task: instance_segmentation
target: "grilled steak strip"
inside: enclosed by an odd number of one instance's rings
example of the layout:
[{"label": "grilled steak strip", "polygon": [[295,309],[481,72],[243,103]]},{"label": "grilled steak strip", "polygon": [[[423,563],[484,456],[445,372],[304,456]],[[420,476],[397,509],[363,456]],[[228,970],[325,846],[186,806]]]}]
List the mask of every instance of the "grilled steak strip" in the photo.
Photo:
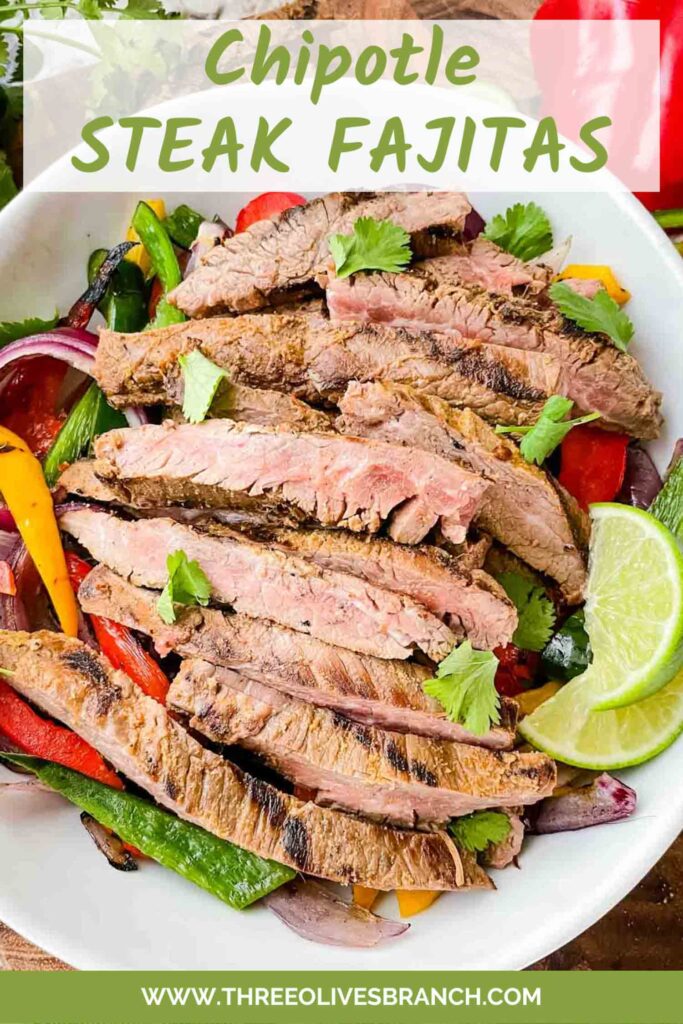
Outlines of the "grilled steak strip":
[{"label": "grilled steak strip", "polygon": [[546,296],[496,296],[475,285],[462,282],[457,265],[450,256],[421,263],[407,274],[360,274],[330,282],[327,294],[331,317],[337,320],[368,321],[420,330],[451,332],[458,341],[469,340],[552,356],[559,370],[555,391],[572,399],[581,411],[600,411],[605,423],[637,437],[650,439],[658,436],[662,419],[660,411],[661,395],[652,389],[635,358],[615,347],[606,336],[586,333],[570,322],[565,320]]},{"label": "grilled steak strip", "polygon": [[432,674],[427,667],[409,662],[384,660],[363,656],[265,621],[205,608],[179,609],[178,622],[168,627],[156,612],[158,593],[134,586],[100,564],[87,577],[79,590],[79,601],[85,612],[108,617],[150,636],[161,655],[173,650],[187,658],[200,658],[215,665],[230,668],[256,681],[267,680],[271,687],[307,702],[332,709],[351,719],[401,732],[408,732],[499,749],[513,747],[517,703],[506,699],[501,700],[501,724],[483,736],[476,736],[446,718],[442,706],[423,692],[422,685]]},{"label": "grilled steak strip", "polygon": [[329,416],[293,396],[276,391],[259,389],[237,384],[228,384],[215,398],[209,411],[209,418],[229,418],[236,421],[251,423],[267,426],[285,426],[308,431],[324,431],[330,429]]},{"label": "grilled steak strip", "polygon": [[480,477],[445,460],[405,447],[328,433],[310,433],[216,420],[195,424],[163,424],[109,431],[97,439],[95,472],[130,505],[143,507],[179,504],[199,505],[203,508],[260,507],[289,510],[304,523],[375,533],[387,522],[391,538],[403,543],[417,543],[438,523],[449,540],[457,543],[465,538],[467,528],[488,486]]},{"label": "grilled steak strip", "polygon": [[[576,535],[556,487],[544,471],[525,462],[515,444],[498,435],[471,410],[456,410],[437,398],[421,395],[412,389],[379,384],[351,384],[340,402],[341,415],[337,421],[338,428],[349,433],[423,448],[481,474],[491,484],[476,518],[477,524],[534,568],[558,581],[568,603],[579,603],[586,578],[585,550],[582,543],[587,526]],[[587,519],[579,510],[577,515]]]},{"label": "grilled steak strip", "polygon": [[483,808],[534,803],[553,792],[556,773],[553,760],[541,754],[494,753],[481,748],[381,730],[349,721],[334,712],[297,701],[263,684],[202,660],[187,660],[172,683],[167,705],[191,718],[188,725],[217,743],[241,746],[258,754],[267,764],[293,782],[318,792],[315,801],[409,828],[422,824],[445,824],[449,818]]},{"label": "grilled steak strip", "polygon": [[304,206],[294,207],[271,219],[258,222],[212,249],[201,258],[199,267],[171,293],[169,300],[192,318],[223,311],[243,312],[272,304],[316,280],[324,284],[330,256],[328,238],[333,233],[351,234],[356,219],[366,216],[379,220],[389,219],[411,233],[414,253],[430,251],[430,231],[447,232],[456,237],[460,234],[471,207],[465,196],[459,193],[420,192],[386,193],[335,193],[312,201]]},{"label": "grilled steak strip", "polygon": [[249,851],[313,875],[345,883],[358,882],[381,889],[402,888],[455,889],[465,881],[457,849],[444,833],[414,833],[390,829],[298,800],[245,773],[195,741],[161,706],[81,642],[47,631],[32,633],[1,631],[0,636],[0,666],[12,672],[12,685],[22,694],[85,738],[119,770],[175,814]]},{"label": "grilled steak strip", "polygon": [[229,370],[230,380],[251,386],[285,391],[314,404],[336,402],[351,381],[381,380],[414,386],[421,392],[436,395],[456,406],[470,406],[492,422],[527,424],[535,422],[546,398],[559,390],[563,369],[559,361],[547,353],[518,350],[476,342],[457,342],[452,335],[432,332],[416,332],[370,324],[331,323],[326,319],[277,314],[257,314],[238,317],[201,320],[137,334],[124,334],[102,330],[96,354],[95,376],[111,403],[119,408],[133,404],[182,404],[183,384],[177,356],[197,348],[218,365]]},{"label": "grilled steak strip", "polygon": [[60,519],[61,528],[76,538],[94,557],[134,583],[160,589],[167,583],[167,556],[182,549],[190,560],[196,560],[207,576],[213,600],[251,616],[269,619],[342,647],[383,658],[408,658],[416,647],[438,661],[452,649],[456,638],[446,625],[410,598],[380,589],[348,574],[324,570],[301,558],[268,548],[238,533],[215,537],[168,519],[123,520],[104,511],[85,508],[68,511]]},{"label": "grilled steak strip", "polygon": [[373,537],[365,538],[345,532],[314,530],[270,529],[266,528],[257,536],[270,546],[302,557],[324,568],[353,574],[378,587],[410,596],[446,622],[456,636],[469,638],[475,648],[490,649],[510,643],[517,624],[516,610],[499,585],[484,571],[467,571],[458,567],[458,559],[439,548],[429,545],[414,546],[398,545],[385,539]]}]

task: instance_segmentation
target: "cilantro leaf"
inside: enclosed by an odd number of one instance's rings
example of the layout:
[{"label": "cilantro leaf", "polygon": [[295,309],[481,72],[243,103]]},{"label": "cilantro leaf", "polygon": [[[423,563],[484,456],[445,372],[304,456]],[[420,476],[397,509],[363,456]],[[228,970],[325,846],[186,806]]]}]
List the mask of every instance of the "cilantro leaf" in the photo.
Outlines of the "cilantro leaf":
[{"label": "cilantro leaf", "polygon": [[536,204],[532,202],[526,204],[518,203],[507,209],[505,213],[496,215],[486,226],[483,233],[485,237],[506,251],[525,261],[535,259],[553,247],[553,234],[547,214]]},{"label": "cilantro leaf", "polygon": [[516,607],[518,614],[518,624],[511,642],[523,650],[540,652],[550,640],[556,617],[553,603],[547,596],[542,587],[514,572],[506,572],[496,578]]},{"label": "cilantro leaf", "polygon": [[157,611],[165,623],[170,625],[176,621],[175,605],[191,606],[196,605],[207,606],[212,587],[197,561],[189,560],[183,549],[168,555],[167,561],[168,581],[157,603]]},{"label": "cilantro leaf", "polygon": [[478,735],[486,734],[492,725],[500,723],[500,701],[494,683],[498,660],[492,652],[474,650],[468,640],[455,648],[437,667],[436,678],[424,681],[423,690],[442,704],[450,721],[461,723],[468,731]]},{"label": "cilantro leaf", "polygon": [[569,421],[563,418],[571,409],[573,405],[572,401],[559,395],[553,395],[545,402],[538,420],[533,426],[497,425],[495,429],[498,434],[514,433],[523,437],[519,450],[526,462],[541,465],[553,452],[573,427],[599,419],[600,415],[597,411]]},{"label": "cilantro leaf", "polygon": [[506,839],[511,829],[510,819],[505,813],[494,811],[477,811],[467,815],[453,819],[449,825],[449,829],[457,844],[463,849],[470,852],[476,853],[485,851],[489,845],[500,843]]},{"label": "cilantro leaf", "polygon": [[548,294],[564,317],[574,322],[587,331],[607,335],[619,350],[626,351],[634,333],[634,326],[631,320],[603,287],[591,299],[577,293],[566,283],[556,282],[548,289]]},{"label": "cilantro leaf", "polygon": [[219,367],[206,357],[199,350],[194,349],[187,355],[179,355],[178,360],[182,370],[184,383],[183,414],[190,423],[200,423],[206,418],[221,381],[228,378],[227,371]]},{"label": "cilantro leaf", "polygon": [[410,236],[403,228],[389,220],[378,221],[370,217],[362,217],[356,220],[352,235],[333,234],[328,237],[329,248],[335,263],[337,277],[344,278],[363,270],[374,270],[390,272],[399,272],[405,269],[411,260]]},{"label": "cilantro leaf", "polygon": [[38,333],[49,330],[55,327],[58,319],[57,312],[53,317],[47,321],[36,317],[27,319],[19,322],[4,322],[0,323],[0,348],[13,341]]}]

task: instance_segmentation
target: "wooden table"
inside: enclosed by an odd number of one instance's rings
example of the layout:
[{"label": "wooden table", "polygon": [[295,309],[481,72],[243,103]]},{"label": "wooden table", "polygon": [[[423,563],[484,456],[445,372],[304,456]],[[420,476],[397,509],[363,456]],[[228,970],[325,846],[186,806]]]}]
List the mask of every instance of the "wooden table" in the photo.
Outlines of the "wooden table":
[{"label": "wooden table", "polygon": [[[585,933],[535,966],[536,970],[560,969],[565,970],[683,970],[683,836],[681,836],[650,874],[614,909]],[[70,970],[68,966],[44,953],[0,924],[0,970]]]}]

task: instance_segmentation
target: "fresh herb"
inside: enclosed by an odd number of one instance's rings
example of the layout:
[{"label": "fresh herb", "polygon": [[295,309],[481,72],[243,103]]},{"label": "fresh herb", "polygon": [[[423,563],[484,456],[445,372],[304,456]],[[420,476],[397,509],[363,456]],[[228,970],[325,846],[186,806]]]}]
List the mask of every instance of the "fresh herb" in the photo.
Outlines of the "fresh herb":
[{"label": "fresh herb", "polygon": [[551,454],[573,427],[590,422],[600,417],[600,413],[594,412],[572,420],[563,419],[573,406],[572,400],[554,394],[545,402],[538,420],[533,426],[495,426],[496,433],[501,434],[513,433],[524,436],[519,449],[526,462],[541,465]]},{"label": "fresh herb", "polygon": [[499,659],[491,652],[474,650],[468,640],[458,646],[438,665],[435,678],[425,681],[423,685],[424,692],[435,698],[443,707],[449,720],[462,724],[467,730],[476,735],[482,735],[489,731],[491,725],[500,723],[500,700],[494,684]]},{"label": "fresh herb", "polygon": [[52,487],[57,481],[62,467],[73,462],[89,449],[95,437],[112,429],[126,425],[125,417],[119,412],[110,407],[97,384],[93,383],[75,405],[61,428],[45,458],[43,469],[48,486]]},{"label": "fresh herb", "polygon": [[405,269],[411,260],[410,236],[403,228],[389,220],[378,221],[370,217],[362,217],[356,220],[351,235],[331,234],[328,239],[330,251],[335,263],[337,277],[344,278],[362,270],[373,270],[391,272],[399,272]]},{"label": "fresh herb", "polygon": [[178,550],[167,557],[168,580],[157,603],[157,611],[165,623],[170,625],[176,621],[175,605],[185,606],[207,606],[211,591],[210,583],[197,561],[188,559],[184,551]]},{"label": "fresh herb", "polygon": [[228,378],[227,371],[219,367],[206,357],[199,350],[195,349],[188,354],[179,356],[178,361],[182,370],[184,389],[183,403],[182,410],[186,420],[192,423],[202,422],[207,416],[221,381]]},{"label": "fresh herb", "polygon": [[506,251],[525,261],[535,259],[553,247],[553,233],[548,217],[542,209],[534,203],[525,204],[518,203],[507,209],[505,213],[496,215],[487,225],[483,233],[485,237]]},{"label": "fresh herb", "polygon": [[182,203],[163,222],[166,230],[174,243],[184,249],[190,249],[198,234],[201,225],[205,218],[201,214]]},{"label": "fresh herb", "polygon": [[147,856],[176,872],[236,909],[242,909],[293,878],[296,873],[290,868],[247,851],[163,810],[151,801],[131,793],[113,788],[60,765],[31,756],[1,753],[0,760],[29,769],[46,785],[89,814],[106,828],[111,829],[125,842],[133,845]]},{"label": "fresh herb", "polygon": [[545,675],[552,680],[568,681],[584,672],[590,663],[591,659],[590,641],[584,625],[584,612],[580,611],[570,616],[552,637],[542,652],[541,663]]},{"label": "fresh herb", "polygon": [[485,810],[475,812],[452,820],[449,825],[449,829],[457,844],[464,850],[475,853],[483,852],[492,844],[497,844],[503,842],[509,834],[511,828],[510,819],[505,813]]},{"label": "fresh herb", "polygon": [[577,324],[588,332],[606,334],[620,351],[625,351],[634,334],[634,325],[626,314],[603,287],[591,298],[576,293],[567,283],[555,282],[548,290],[549,295],[563,316]]},{"label": "fresh herb", "polygon": [[555,623],[555,613],[554,606],[542,587],[514,572],[506,572],[497,577],[510,600],[514,603],[518,613],[518,624],[512,639],[514,645],[524,650],[539,652],[545,647],[549,640]]},{"label": "fresh herb", "polygon": [[683,458],[679,458],[670,471],[662,488],[652,504],[649,511],[681,540],[683,540]]},{"label": "fresh herb", "polygon": [[13,341],[38,333],[50,330],[56,326],[58,318],[57,311],[51,319],[43,319],[35,317],[26,319],[19,322],[6,322],[0,323],[0,348]]}]

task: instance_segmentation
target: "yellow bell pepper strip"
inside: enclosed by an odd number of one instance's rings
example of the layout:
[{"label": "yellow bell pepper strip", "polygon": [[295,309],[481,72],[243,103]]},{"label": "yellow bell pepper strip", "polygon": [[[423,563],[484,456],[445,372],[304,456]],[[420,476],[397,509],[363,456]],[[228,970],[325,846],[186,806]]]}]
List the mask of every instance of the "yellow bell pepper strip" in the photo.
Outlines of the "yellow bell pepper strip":
[{"label": "yellow bell pepper strip", "polygon": [[70,584],[59,531],[54,512],[52,497],[45,481],[41,465],[21,438],[5,428],[0,426],[0,491],[50,597],[64,634],[75,637],[78,631],[78,607]]},{"label": "yellow bell pepper strip", "polygon": [[551,681],[540,687],[528,690],[515,696],[515,699],[518,703],[521,715],[525,716],[530,714],[543,704],[546,701],[555,696],[557,692],[561,689],[562,683]]},{"label": "yellow bell pepper strip", "polygon": [[353,885],[353,903],[367,910],[371,910],[373,906],[380,894],[379,890],[359,885]]},{"label": "yellow bell pepper strip", "polygon": [[[138,244],[124,257],[128,260],[138,265],[147,279],[150,275],[152,267],[151,256],[142,244]],[[154,212],[161,222],[166,218],[166,209],[164,200],[160,199],[149,199],[144,201]],[[126,241],[137,243],[141,242],[140,237],[131,223],[128,229],[126,236]]]},{"label": "yellow bell pepper strip", "polygon": [[433,904],[440,894],[440,891],[404,890],[397,890],[396,893],[401,917],[410,917],[423,911]]},{"label": "yellow bell pepper strip", "polygon": [[631,293],[622,287],[610,267],[605,265],[592,265],[570,264],[558,275],[557,280],[568,279],[595,280],[601,282],[608,293],[619,305],[625,304],[631,297]]}]

